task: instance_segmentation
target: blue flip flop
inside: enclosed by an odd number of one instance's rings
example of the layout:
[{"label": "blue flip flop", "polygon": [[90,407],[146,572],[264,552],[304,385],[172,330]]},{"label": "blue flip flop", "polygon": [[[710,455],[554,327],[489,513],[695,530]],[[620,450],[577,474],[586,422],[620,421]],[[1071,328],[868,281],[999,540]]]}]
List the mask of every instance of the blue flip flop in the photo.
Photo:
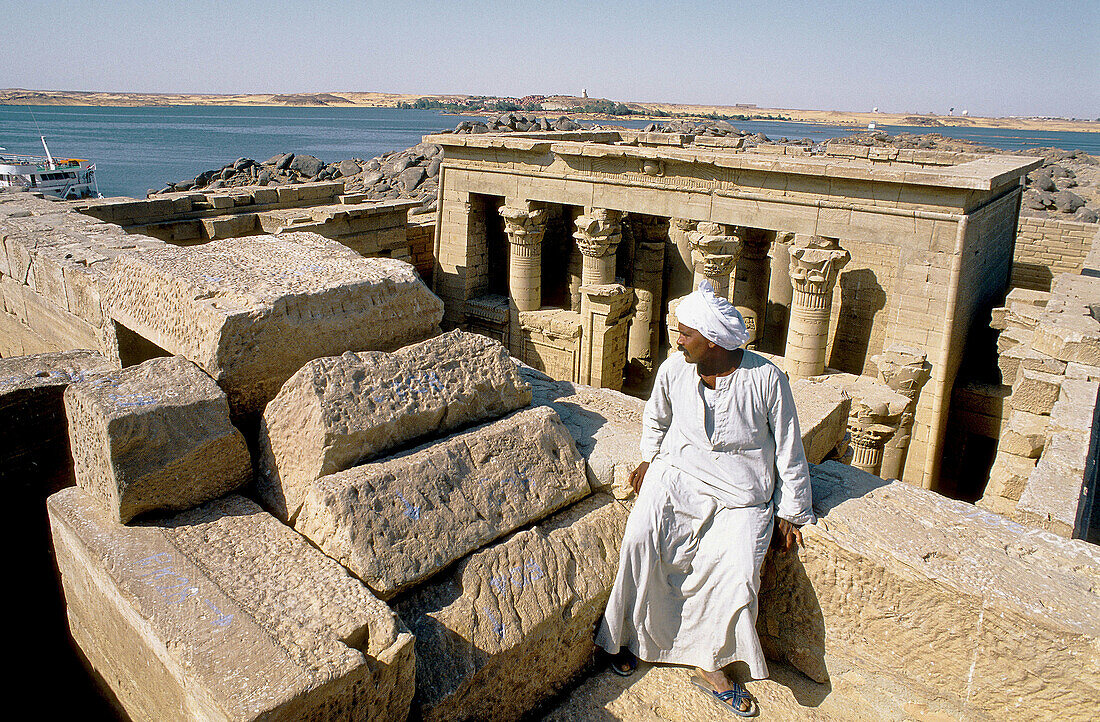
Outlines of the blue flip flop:
[{"label": "blue flip flop", "polygon": [[[723,692],[716,692],[702,677],[692,676],[691,683],[707,694],[708,698],[728,711],[740,717],[747,718],[754,717],[759,714],[759,707],[743,685],[736,682],[731,682],[731,689]],[[741,702],[748,700],[749,710],[740,710]]]}]

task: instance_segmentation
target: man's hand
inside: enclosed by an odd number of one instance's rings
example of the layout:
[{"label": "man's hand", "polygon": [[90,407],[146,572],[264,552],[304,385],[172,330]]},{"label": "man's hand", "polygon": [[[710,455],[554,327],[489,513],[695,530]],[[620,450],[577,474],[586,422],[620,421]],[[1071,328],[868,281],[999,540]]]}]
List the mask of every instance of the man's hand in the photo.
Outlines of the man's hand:
[{"label": "man's hand", "polygon": [[630,473],[628,480],[630,485],[635,493],[639,493],[646,473],[650,465],[649,461],[643,461]]},{"label": "man's hand", "polygon": [[798,526],[785,519],[777,518],[777,522],[773,533],[772,548],[781,549],[788,552],[796,546],[805,546]]}]

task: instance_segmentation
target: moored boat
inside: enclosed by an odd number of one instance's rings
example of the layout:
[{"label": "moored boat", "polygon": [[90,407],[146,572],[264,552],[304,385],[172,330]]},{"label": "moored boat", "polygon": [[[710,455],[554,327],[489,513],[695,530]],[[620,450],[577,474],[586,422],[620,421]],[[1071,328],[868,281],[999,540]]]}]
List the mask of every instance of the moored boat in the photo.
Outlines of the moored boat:
[{"label": "moored boat", "polygon": [[19,155],[6,153],[0,147],[0,187],[20,187],[65,199],[82,198],[99,195],[95,177],[95,164],[87,160],[54,158],[42,136],[45,156]]}]

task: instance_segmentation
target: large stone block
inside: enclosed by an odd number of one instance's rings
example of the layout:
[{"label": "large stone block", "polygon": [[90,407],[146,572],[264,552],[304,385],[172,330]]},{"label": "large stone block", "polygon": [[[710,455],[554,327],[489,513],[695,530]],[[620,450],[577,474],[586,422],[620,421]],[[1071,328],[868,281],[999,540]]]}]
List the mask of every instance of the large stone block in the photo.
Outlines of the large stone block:
[{"label": "large stone block", "polygon": [[0,480],[17,480],[24,484],[46,483],[45,493],[39,491],[40,499],[64,485],[71,484],[71,460],[63,397],[64,390],[69,384],[98,378],[115,370],[111,362],[96,351],[79,350],[0,359],[0,438],[4,439],[0,453]]},{"label": "large stone block", "polygon": [[1082,315],[1067,312],[1063,313],[1049,313],[1044,316],[1041,323],[1037,326],[1032,344],[1036,350],[1065,362],[1073,362],[1091,365],[1100,365],[1100,321],[1089,315]]},{"label": "large stone block", "polygon": [[352,350],[390,350],[432,335],[442,317],[442,302],[431,293],[408,264],[388,259],[365,259],[341,244],[311,233],[229,239],[186,248],[169,246],[119,258],[110,274],[109,303],[113,319],[165,350],[189,358],[213,376],[226,391],[235,414],[257,413],[273,398],[285,381],[307,361]]},{"label": "large stone block", "polygon": [[852,399],[842,390],[833,385],[807,379],[800,379],[791,384],[807,460],[812,464],[819,464],[835,449],[841,444],[847,431],[847,425]]},{"label": "large stone block", "polygon": [[1021,411],[1013,411],[1010,415],[1007,424],[1002,433],[998,442],[998,451],[1029,458],[1037,458],[1041,453],[1046,442],[1047,428],[1052,417],[1028,413]]},{"label": "large stone block", "polygon": [[1060,431],[1052,434],[1037,465],[1030,475],[1017,505],[1015,518],[1026,524],[1036,526],[1066,537],[1082,537],[1089,526],[1088,509],[1084,507],[1089,497],[1085,485],[1084,471],[1089,453],[1090,435],[1079,432]]},{"label": "large stone block", "polygon": [[885,678],[899,679],[926,698],[940,698],[965,710],[966,718],[993,719],[1016,715],[1026,700],[1028,717],[1082,721],[1094,719],[1100,692],[1100,598],[1092,591],[1100,572],[1100,554],[1095,546],[1059,538],[911,485],[883,480],[833,461],[812,468],[815,508],[820,522],[801,529],[807,546],[797,555],[773,554],[764,573],[758,627],[767,652],[788,660],[814,680],[829,678],[828,658],[851,660]]},{"label": "large stone block", "polygon": [[1034,371],[1027,369],[1021,369],[1017,377],[1009,403],[1013,410],[1049,416],[1060,394],[1060,387],[1063,377],[1039,371]]},{"label": "large stone block", "polygon": [[95,496],[115,520],[125,523],[140,513],[161,509],[184,509],[224,494],[250,480],[251,464],[243,435],[231,424],[225,393],[200,369],[183,357],[161,357],[91,380],[68,386],[64,398],[77,484]]},{"label": "large stone block", "polygon": [[285,521],[296,516],[305,490],[314,479],[341,471],[392,448],[426,436],[435,436],[506,414],[531,402],[531,393],[502,344],[479,335],[455,331],[393,352],[352,352],[311,361],[291,377],[265,409],[260,430],[259,493],[270,510]]},{"label": "large stone block", "polygon": [[416,636],[417,680],[413,711],[427,720],[476,719],[515,720],[563,686],[588,663],[594,648],[592,637],[595,623],[602,613],[615,576],[619,548],[628,511],[610,496],[598,494],[530,529],[525,530],[465,558],[442,578],[421,587],[396,603],[396,611]]},{"label": "large stone block", "polygon": [[591,493],[582,459],[556,413],[548,407],[536,407],[384,460],[318,479],[307,488],[294,527],[331,557],[339,561],[384,600],[435,573],[466,554],[530,521],[536,520]]},{"label": "large stone block", "polygon": [[413,640],[391,611],[338,565],[249,500],[233,494],[178,515],[133,526],[121,526],[104,516],[98,503],[81,489],[72,488],[56,493],[47,503],[72,635],[86,657],[132,719],[285,720],[405,720],[413,693]]}]

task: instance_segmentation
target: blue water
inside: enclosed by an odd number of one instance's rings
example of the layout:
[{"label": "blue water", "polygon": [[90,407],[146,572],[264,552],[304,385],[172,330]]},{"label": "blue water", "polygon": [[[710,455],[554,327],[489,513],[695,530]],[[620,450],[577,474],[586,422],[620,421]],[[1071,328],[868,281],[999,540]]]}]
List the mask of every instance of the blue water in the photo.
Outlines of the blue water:
[{"label": "blue water", "polygon": [[[163,188],[168,181],[180,181],[246,156],[261,161],[285,151],[312,154],[327,162],[351,158],[367,159],[417,144],[424,135],[452,128],[465,117],[430,111],[377,108],[337,108],[181,106],[161,107],[0,106],[0,146],[12,153],[41,154],[39,135],[44,133],[54,156],[87,158],[96,162],[99,187],[104,196],[123,195],[143,198],[147,190]],[[981,128],[878,126],[889,134],[937,132],[949,137],[970,140],[1009,151],[1039,146],[1053,146],[1100,155],[1100,133],[1017,131]],[[818,141],[855,133],[859,128],[778,121],[738,121],[733,124],[744,131],[765,133],[769,138],[808,138]],[[615,121],[618,125],[641,128],[651,121]]]}]

